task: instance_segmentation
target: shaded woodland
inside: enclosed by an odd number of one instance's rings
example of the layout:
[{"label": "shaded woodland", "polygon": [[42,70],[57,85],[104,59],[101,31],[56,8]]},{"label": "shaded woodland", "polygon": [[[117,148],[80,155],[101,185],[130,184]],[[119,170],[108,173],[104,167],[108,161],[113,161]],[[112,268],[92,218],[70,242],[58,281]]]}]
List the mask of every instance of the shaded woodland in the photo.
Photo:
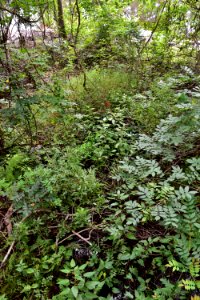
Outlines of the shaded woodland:
[{"label": "shaded woodland", "polygon": [[0,300],[88,300],[93,299],[106,300],[189,300],[200,300],[200,94],[200,2],[193,0],[0,0]]}]

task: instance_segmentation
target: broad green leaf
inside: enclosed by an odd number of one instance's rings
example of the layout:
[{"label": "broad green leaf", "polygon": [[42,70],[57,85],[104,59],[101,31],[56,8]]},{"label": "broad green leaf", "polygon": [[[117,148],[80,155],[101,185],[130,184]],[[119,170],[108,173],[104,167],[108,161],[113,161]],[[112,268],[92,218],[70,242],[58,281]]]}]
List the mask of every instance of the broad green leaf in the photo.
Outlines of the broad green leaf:
[{"label": "broad green leaf", "polygon": [[96,273],[96,271],[90,271],[92,272],[88,272],[84,273],[84,277],[89,278],[93,277]]},{"label": "broad green leaf", "polygon": [[73,258],[70,262],[70,267],[73,268],[76,266],[75,260]]},{"label": "broad green leaf", "polygon": [[58,279],[58,281],[57,281],[59,285],[64,285],[68,286],[70,282],[68,279]]},{"label": "broad green leaf", "polygon": [[72,293],[75,298],[77,298],[79,290],[78,290],[77,286],[73,286],[71,289]]},{"label": "broad green leaf", "polygon": [[99,281],[88,281],[90,282],[86,282],[86,287],[90,290],[92,290],[96,288],[100,283]]}]

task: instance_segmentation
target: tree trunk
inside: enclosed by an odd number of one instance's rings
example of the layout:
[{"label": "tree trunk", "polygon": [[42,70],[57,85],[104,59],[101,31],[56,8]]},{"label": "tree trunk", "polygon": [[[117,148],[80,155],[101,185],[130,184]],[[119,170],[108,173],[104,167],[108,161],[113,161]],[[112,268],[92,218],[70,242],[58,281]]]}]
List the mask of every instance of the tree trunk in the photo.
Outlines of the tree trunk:
[{"label": "tree trunk", "polygon": [[62,0],[57,0],[57,19],[59,34],[60,37],[65,39],[67,37],[66,34],[65,26],[64,22],[63,9]]},{"label": "tree trunk", "polygon": [[200,50],[197,50],[196,56],[196,60],[195,71],[197,74],[200,74]]}]

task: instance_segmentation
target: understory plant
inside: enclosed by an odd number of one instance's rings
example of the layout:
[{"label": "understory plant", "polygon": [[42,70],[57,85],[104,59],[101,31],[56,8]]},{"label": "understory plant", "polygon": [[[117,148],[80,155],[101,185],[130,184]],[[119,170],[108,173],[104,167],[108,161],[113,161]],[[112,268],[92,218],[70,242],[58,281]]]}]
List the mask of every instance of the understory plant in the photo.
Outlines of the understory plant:
[{"label": "understory plant", "polygon": [[[130,93],[122,96],[118,93],[110,98],[112,104],[101,111],[85,106],[84,110],[64,108],[58,101],[43,104],[53,111],[59,110],[59,122],[55,122],[54,127],[56,138],[50,138],[51,146],[47,143],[48,139],[33,147],[28,147],[22,152],[19,148],[1,159],[0,192],[1,210],[5,219],[0,223],[2,237],[0,254],[1,260],[0,290],[2,299],[108,299],[148,299],[168,300],[183,299],[198,299],[200,284],[199,280],[200,234],[199,193],[200,167],[199,146],[200,130],[199,97],[197,92],[191,91],[190,95],[182,91],[174,92],[173,88],[184,80],[179,78],[173,84],[166,79],[166,86],[163,90],[163,99],[170,90],[168,101],[173,101],[162,111],[160,119],[155,121],[155,110],[159,103],[157,98],[162,92],[157,90],[157,82],[149,93],[143,93],[134,97]],[[144,103],[148,104],[146,112],[152,123],[141,128],[141,107],[145,108]],[[66,134],[59,141],[59,133],[66,128]],[[48,119],[43,118],[40,126],[46,126]],[[70,134],[73,123],[76,129]],[[137,102],[139,98],[143,99],[143,104]],[[52,127],[52,118],[49,121]]]}]

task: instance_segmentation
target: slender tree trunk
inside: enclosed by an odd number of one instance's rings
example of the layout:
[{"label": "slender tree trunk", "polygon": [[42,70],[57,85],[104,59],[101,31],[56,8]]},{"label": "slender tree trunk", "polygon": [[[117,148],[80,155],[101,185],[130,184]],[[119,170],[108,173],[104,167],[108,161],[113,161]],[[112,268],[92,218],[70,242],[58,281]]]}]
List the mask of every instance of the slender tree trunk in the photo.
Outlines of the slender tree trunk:
[{"label": "slender tree trunk", "polygon": [[65,39],[67,37],[65,27],[64,20],[63,9],[62,0],[57,0],[57,19],[59,34],[60,37]]},{"label": "slender tree trunk", "polygon": [[196,60],[195,71],[197,74],[200,74],[200,50],[197,50],[196,56]]}]

